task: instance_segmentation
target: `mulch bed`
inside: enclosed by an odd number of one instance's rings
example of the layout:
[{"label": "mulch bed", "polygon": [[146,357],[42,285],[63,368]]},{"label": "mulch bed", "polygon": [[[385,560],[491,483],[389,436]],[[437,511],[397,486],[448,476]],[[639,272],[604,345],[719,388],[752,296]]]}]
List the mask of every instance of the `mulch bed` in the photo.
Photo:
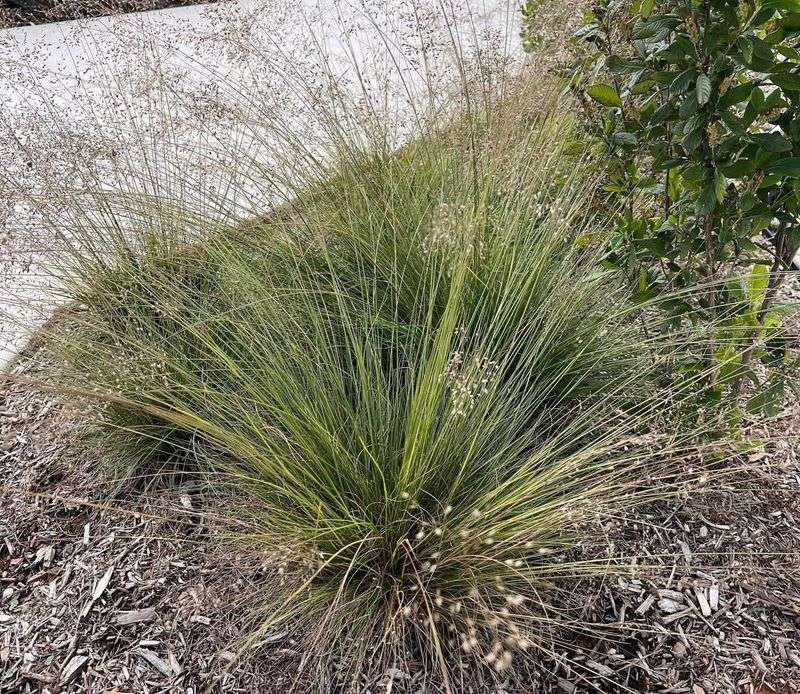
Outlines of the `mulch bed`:
[{"label": "mulch bed", "polygon": [[[75,429],[86,413],[11,381],[0,390],[0,659],[0,692],[287,692],[303,658],[290,631],[274,635],[268,655],[240,661],[233,649],[259,590],[268,590],[273,573],[224,544],[214,510],[224,504],[191,487],[122,496],[97,482],[98,451],[82,448]],[[611,556],[638,556],[641,567],[625,578],[618,574],[570,586],[581,619],[604,630],[609,638],[578,637],[570,653],[542,663],[540,680],[493,685],[480,694],[528,694],[532,692],[669,692],[690,694],[800,692],[800,471],[796,444],[800,428],[800,408],[794,407],[775,422],[781,433],[767,454],[753,456],[751,473],[689,500],[655,504],[643,514],[605,527]],[[392,692],[423,694],[417,677],[394,678]],[[371,692],[386,691],[386,682]]]},{"label": "mulch bed", "polygon": [[[97,476],[97,451],[81,448],[76,430],[85,413],[52,397],[14,384],[0,390],[0,597],[0,692],[193,692],[285,692],[292,670],[274,671],[275,662],[254,660],[241,668],[233,651],[249,598],[265,581],[261,565],[223,546],[211,501],[191,487],[124,495]],[[291,651],[292,639],[288,636],[274,647]]]},{"label": "mulch bed", "polygon": [[103,16],[122,13],[138,12],[186,6],[216,2],[218,0],[5,0],[0,12],[0,28],[4,27],[41,24]]}]

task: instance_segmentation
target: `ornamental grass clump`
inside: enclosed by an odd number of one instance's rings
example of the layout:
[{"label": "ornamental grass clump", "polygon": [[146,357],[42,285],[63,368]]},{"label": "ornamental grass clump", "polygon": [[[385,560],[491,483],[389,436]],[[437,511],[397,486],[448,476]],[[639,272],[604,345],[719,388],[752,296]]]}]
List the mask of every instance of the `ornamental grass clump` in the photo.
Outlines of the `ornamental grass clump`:
[{"label": "ornamental grass clump", "polygon": [[475,678],[523,671],[558,644],[563,582],[608,569],[607,562],[577,561],[571,551],[598,543],[597,523],[651,499],[688,491],[684,467],[693,466],[692,484],[703,485],[705,461],[696,434],[672,427],[672,412],[685,394],[661,384],[661,365],[680,347],[681,335],[654,332],[640,306],[629,306],[623,282],[598,262],[604,231],[586,210],[595,186],[565,154],[570,119],[541,112],[524,120],[499,111],[446,130],[423,134],[398,153],[350,153],[310,179],[285,207],[243,225],[188,222],[168,207],[141,207],[142,228],[92,259],[80,251],[61,274],[75,301],[66,330],[51,331],[50,346],[61,357],[64,387],[102,403],[99,429],[130,463],[126,475],[161,479],[175,472],[194,475],[231,495],[231,513],[245,521],[238,547],[270,557],[273,568],[246,647],[269,643],[272,631],[290,625],[305,650],[298,681],[322,691],[358,691],[366,683],[414,671],[446,691],[458,692]]}]

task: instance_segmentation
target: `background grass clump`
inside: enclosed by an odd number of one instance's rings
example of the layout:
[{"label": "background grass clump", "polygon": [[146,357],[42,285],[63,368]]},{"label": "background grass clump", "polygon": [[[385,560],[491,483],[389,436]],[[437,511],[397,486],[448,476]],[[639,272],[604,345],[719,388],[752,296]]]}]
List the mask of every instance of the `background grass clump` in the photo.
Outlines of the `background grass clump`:
[{"label": "background grass clump", "polygon": [[[658,375],[682,337],[651,330],[641,306],[630,306],[622,278],[598,264],[605,231],[586,210],[595,185],[563,157],[571,126],[567,118],[496,111],[446,131],[422,134],[400,153],[348,151],[335,166],[313,171],[288,206],[244,226],[190,221],[161,207],[143,206],[136,226],[99,255],[87,255],[79,246],[61,276],[77,303],[69,331],[55,331],[50,340],[62,359],[64,384],[103,403],[99,429],[126,458],[129,478],[189,472],[229,491],[252,530],[237,539],[247,550],[282,557],[273,583],[265,586],[251,647],[274,629],[290,623],[303,642],[307,676],[319,691],[356,690],[392,669],[419,670],[444,690],[458,691],[479,673],[521,671],[554,647],[552,627],[559,624],[558,580],[604,569],[600,564],[569,562],[569,549],[592,542],[593,522],[644,501],[687,488],[679,474],[685,465],[705,466],[696,434],[671,427],[672,412],[685,393],[665,388]],[[104,222],[116,228],[114,207],[106,207]]]}]

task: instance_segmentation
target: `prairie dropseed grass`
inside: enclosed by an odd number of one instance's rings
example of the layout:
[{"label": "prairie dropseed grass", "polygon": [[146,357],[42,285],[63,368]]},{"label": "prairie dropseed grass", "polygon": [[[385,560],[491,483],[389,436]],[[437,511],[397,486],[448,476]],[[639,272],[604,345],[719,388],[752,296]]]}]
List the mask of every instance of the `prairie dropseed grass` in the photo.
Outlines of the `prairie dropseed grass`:
[{"label": "prairie dropseed grass", "polygon": [[534,89],[507,86],[478,98],[466,75],[458,109],[426,119],[399,150],[376,137],[373,123],[363,132],[338,108],[330,109],[329,157],[302,148],[292,133],[275,132],[285,151],[294,151],[291,179],[256,160],[238,140],[236,182],[256,171],[285,194],[284,203],[246,220],[219,212],[237,209],[238,198],[206,218],[179,197],[136,196],[114,190],[87,196],[70,252],[56,267],[61,292],[73,302],[69,320],[47,331],[48,347],[60,359],[60,387],[100,402],[97,432],[126,461],[121,477],[157,481],[188,474],[229,495],[231,512],[251,529],[232,539],[238,549],[276,559],[247,646],[254,649],[280,627],[291,624],[305,653],[299,680],[321,692],[361,690],[392,671],[422,671],[425,680],[451,693],[484,676],[505,678],[553,649],[567,625],[559,602],[566,581],[608,570],[608,561],[577,561],[572,551],[602,539],[601,523],[649,500],[688,491],[684,468],[710,469],[733,450],[726,441],[701,442],[703,432],[676,427],[674,417],[695,386],[690,379],[673,385],[663,379],[663,363],[701,335],[656,330],[645,306],[632,304],[623,280],[600,263],[609,230],[591,211],[597,184],[575,144],[572,119]]}]

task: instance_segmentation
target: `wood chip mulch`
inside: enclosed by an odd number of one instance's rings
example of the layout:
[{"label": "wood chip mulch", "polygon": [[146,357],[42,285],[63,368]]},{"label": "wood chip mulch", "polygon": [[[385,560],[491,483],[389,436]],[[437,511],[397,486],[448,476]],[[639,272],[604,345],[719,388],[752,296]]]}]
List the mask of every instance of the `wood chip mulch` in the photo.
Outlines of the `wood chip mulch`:
[{"label": "wood chip mulch", "polygon": [[765,459],[756,460],[752,474],[687,501],[655,505],[644,515],[621,522],[610,537],[623,549],[622,556],[636,556],[639,566],[630,578],[615,576],[603,582],[593,580],[580,591],[586,600],[581,617],[610,631],[609,640],[592,642],[582,660],[589,667],[564,666],[561,689],[567,692],[588,691],[591,684],[599,692],[631,691],[707,694],[741,692],[755,694],[800,692],[800,472],[794,443],[800,430],[800,408],[796,408],[779,422],[786,427],[786,436]]},{"label": "wood chip mulch", "polygon": [[[214,503],[196,490],[175,489],[141,495],[135,502],[116,500],[93,479],[98,452],[77,447],[75,428],[82,414],[51,397],[9,382],[0,391],[0,692],[286,692],[301,658],[291,634],[281,634],[270,657],[238,661],[233,646],[253,597],[268,579],[264,568],[226,549],[212,522]],[[582,619],[606,635],[577,637],[568,656],[556,653],[536,692],[651,692],[699,694],[742,692],[753,694],[800,692],[800,466],[797,455],[800,407],[794,406],[775,422],[782,432],[768,453],[753,460],[753,473],[685,501],[658,504],[607,529],[614,556],[636,556],[640,567],[629,575],[587,580],[570,587]],[[530,684],[509,682],[486,692],[530,694]],[[419,694],[426,690],[396,681],[392,691]]]},{"label": "wood chip mulch", "polygon": [[[253,661],[240,668],[234,648],[245,605],[262,573],[259,565],[224,550],[208,520],[210,509],[200,507],[206,501],[193,490],[177,489],[142,495],[135,502],[116,500],[98,483],[90,484],[97,453],[73,446],[79,413],[49,397],[12,384],[0,390],[0,671],[0,692],[217,692],[284,692],[289,683],[287,671],[275,672],[274,663]],[[291,638],[275,646],[291,653]]]}]

